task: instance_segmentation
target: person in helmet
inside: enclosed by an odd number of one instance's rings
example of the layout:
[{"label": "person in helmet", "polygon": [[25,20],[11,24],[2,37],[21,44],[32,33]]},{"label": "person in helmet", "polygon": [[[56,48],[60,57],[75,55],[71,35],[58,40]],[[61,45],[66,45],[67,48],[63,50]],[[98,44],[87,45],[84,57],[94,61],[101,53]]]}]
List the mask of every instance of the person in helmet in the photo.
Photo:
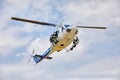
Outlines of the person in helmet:
[{"label": "person in helmet", "polygon": [[52,44],[53,45],[57,44],[58,40],[58,31],[55,31],[50,37],[50,41]]},{"label": "person in helmet", "polygon": [[73,50],[79,42],[79,40],[77,36],[74,40],[73,38],[73,43],[72,47],[68,50],[66,51],[69,52],[71,50]]}]

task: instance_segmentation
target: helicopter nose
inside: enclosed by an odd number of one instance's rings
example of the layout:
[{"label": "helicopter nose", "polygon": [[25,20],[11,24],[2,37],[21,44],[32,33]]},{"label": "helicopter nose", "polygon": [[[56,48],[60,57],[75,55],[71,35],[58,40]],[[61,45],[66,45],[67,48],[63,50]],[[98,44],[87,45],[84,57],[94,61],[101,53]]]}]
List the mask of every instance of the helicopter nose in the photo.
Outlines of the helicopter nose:
[{"label": "helicopter nose", "polygon": [[72,30],[70,29],[66,29],[67,32],[70,32]]}]

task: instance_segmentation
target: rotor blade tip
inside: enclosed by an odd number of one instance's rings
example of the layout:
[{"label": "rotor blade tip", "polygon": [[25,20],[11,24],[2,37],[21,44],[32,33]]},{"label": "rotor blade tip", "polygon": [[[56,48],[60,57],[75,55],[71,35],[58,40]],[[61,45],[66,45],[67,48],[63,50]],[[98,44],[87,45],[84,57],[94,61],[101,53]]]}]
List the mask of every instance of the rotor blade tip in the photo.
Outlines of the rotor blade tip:
[{"label": "rotor blade tip", "polygon": [[14,19],[14,17],[11,17],[11,19]]}]

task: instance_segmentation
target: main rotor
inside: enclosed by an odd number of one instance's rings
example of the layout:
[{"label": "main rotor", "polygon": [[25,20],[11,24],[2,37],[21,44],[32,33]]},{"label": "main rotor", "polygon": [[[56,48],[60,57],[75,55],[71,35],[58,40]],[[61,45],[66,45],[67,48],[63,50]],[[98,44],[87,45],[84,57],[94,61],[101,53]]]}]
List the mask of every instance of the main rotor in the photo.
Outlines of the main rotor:
[{"label": "main rotor", "polygon": [[[56,24],[45,22],[38,21],[26,19],[21,18],[11,17],[12,20],[20,21],[25,22],[37,24],[42,25],[50,26],[54,27],[58,27],[62,28],[64,26],[66,28],[70,27],[72,25],[62,25],[62,23],[58,24]],[[99,26],[101,27],[97,26],[99,27],[93,26],[75,26],[78,28],[85,28],[98,29],[106,29],[106,27],[102,26],[103,27]]]}]

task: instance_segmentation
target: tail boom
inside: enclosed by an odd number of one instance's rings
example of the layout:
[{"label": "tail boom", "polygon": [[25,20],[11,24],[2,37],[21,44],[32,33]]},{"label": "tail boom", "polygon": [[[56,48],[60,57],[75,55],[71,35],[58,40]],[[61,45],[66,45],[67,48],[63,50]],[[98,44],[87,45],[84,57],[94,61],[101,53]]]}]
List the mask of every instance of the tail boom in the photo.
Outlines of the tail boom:
[{"label": "tail boom", "polygon": [[42,54],[44,55],[34,55],[33,58],[36,63],[38,63],[44,59],[49,59],[49,60],[53,58],[48,56],[53,52],[51,49],[52,48],[47,48],[49,49]]}]

